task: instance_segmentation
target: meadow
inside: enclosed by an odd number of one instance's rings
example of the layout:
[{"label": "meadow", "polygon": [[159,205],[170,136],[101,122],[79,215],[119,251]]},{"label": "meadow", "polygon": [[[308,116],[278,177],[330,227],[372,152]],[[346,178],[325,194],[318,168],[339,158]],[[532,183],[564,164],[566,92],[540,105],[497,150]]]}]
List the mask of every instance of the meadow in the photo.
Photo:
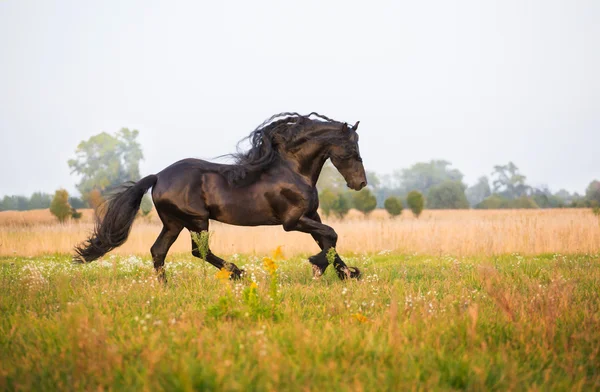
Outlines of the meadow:
[{"label": "meadow", "polygon": [[[554,252],[567,254],[600,252],[600,219],[587,209],[555,209],[543,210],[427,210],[417,219],[407,210],[397,219],[390,219],[384,210],[375,210],[366,220],[362,214],[354,210],[342,221],[325,217],[324,222],[333,226],[339,235],[338,248],[339,252],[374,253],[386,250],[404,254],[410,253],[463,256],[500,255],[518,252],[522,254],[534,255]],[[83,218],[78,222],[70,222],[60,225],[47,209],[23,212],[0,212],[0,256],[35,256],[58,253],[70,253],[75,245],[85,239],[93,227],[93,211],[83,210]],[[275,246],[282,246],[287,254],[315,253],[318,249],[311,237],[305,233],[285,232],[280,226],[268,227],[237,227],[210,221],[211,245],[216,254],[228,255],[239,254],[268,255]],[[157,216],[153,213],[148,217],[137,219],[128,241],[113,253],[121,255],[147,256],[162,227]],[[191,248],[190,236],[185,229],[170,250],[175,253],[188,253]]]},{"label": "meadow", "polygon": [[0,216],[0,390],[320,390],[600,390],[600,221],[587,210],[556,210],[552,211],[428,211],[418,220],[407,215],[392,221],[379,212],[365,220],[355,214],[343,222],[331,222],[340,235],[339,251],[348,264],[361,268],[364,277],[358,281],[339,281],[331,267],[321,279],[313,279],[306,257],[317,249],[310,240],[275,228],[243,229],[215,224],[211,245],[247,271],[245,279],[234,281],[189,253],[189,236],[183,232],[167,262],[168,284],[157,283],[148,252],[157,224],[153,218],[138,221],[132,233],[133,244],[88,265],[71,265],[69,250],[91,227],[89,211],[82,222],[60,225],[38,218]]}]

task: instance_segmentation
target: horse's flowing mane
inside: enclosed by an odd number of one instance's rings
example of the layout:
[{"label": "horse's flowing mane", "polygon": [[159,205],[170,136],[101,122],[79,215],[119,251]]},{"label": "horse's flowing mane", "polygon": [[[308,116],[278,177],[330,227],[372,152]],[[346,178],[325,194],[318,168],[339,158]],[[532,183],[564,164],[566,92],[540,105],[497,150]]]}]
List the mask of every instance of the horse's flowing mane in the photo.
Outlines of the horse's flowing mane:
[{"label": "horse's flowing mane", "polygon": [[[315,112],[306,115],[302,115],[295,112],[284,112],[272,116],[261,124],[245,138],[238,143],[238,152],[230,155],[234,160],[234,164],[222,167],[221,172],[231,185],[240,185],[253,181],[255,177],[273,164],[279,158],[278,145],[290,146],[302,136],[307,126],[316,123],[325,123],[341,125],[341,123]],[[250,148],[246,151],[239,151],[239,145],[246,140],[250,141]],[[315,135],[311,139],[332,139],[336,136]]]}]

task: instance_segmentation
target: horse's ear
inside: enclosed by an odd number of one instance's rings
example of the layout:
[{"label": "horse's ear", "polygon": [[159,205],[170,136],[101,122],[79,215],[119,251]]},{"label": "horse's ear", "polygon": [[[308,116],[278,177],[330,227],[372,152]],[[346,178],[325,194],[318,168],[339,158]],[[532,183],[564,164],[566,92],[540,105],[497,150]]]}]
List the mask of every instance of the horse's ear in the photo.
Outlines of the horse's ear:
[{"label": "horse's ear", "polygon": [[348,124],[344,122],[341,129],[342,132],[346,132],[348,129]]},{"label": "horse's ear", "polygon": [[357,121],[353,127],[353,129],[356,133],[359,124],[360,122],[361,121]]}]

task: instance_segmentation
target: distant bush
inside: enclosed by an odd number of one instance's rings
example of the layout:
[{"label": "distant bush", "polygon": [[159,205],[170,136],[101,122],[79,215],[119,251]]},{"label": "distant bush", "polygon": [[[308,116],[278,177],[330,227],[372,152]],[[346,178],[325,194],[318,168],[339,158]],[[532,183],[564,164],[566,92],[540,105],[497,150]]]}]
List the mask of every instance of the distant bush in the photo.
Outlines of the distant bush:
[{"label": "distant bush", "polygon": [[565,207],[564,201],[560,198],[554,195],[540,194],[534,194],[531,198],[536,204],[540,208],[561,208]]},{"label": "distant bush", "polygon": [[384,207],[388,213],[389,213],[392,218],[398,216],[402,213],[403,207],[402,202],[399,198],[392,196],[391,196],[386,199],[384,203]]},{"label": "distant bush", "polygon": [[71,212],[71,218],[75,220],[79,220],[82,216],[82,213],[77,211],[76,209],[71,206],[72,207]]},{"label": "distant bush", "polygon": [[494,194],[484,200],[475,207],[478,209],[534,209],[539,207],[533,199],[528,197],[524,196],[514,199],[507,199],[499,195]]},{"label": "distant bush", "polygon": [[445,181],[444,182],[430,188],[427,199],[428,208],[433,209],[468,209],[470,206],[465,193],[465,187],[460,181]]},{"label": "distant bush", "polygon": [[422,212],[424,207],[425,201],[423,195],[418,191],[414,190],[409,192],[407,196],[407,204],[415,216],[418,218]]},{"label": "distant bush", "polygon": [[142,198],[140,206],[140,210],[142,214],[143,217],[148,216],[148,214],[152,211],[153,207],[153,203],[150,195],[148,194],[144,194],[143,198]]},{"label": "distant bush", "polygon": [[62,223],[70,216],[72,211],[70,206],[68,202],[68,193],[65,189],[60,189],[55,192],[54,197],[51,202],[50,208],[50,212]]},{"label": "distant bush", "polygon": [[51,203],[52,195],[40,192],[34,192],[29,200],[27,208],[28,210],[43,209],[49,208]]},{"label": "distant bush", "polygon": [[594,201],[596,206],[600,206],[600,181],[594,180],[588,186],[586,190],[586,201],[591,204],[591,206]]},{"label": "distant bush", "polygon": [[492,195],[488,197],[474,207],[477,209],[495,209],[508,208],[504,206],[507,201],[508,200],[496,194],[492,194]]},{"label": "distant bush", "polygon": [[337,196],[333,203],[331,210],[338,218],[343,219],[350,209],[352,205],[350,198],[348,194],[344,192],[337,195]]},{"label": "distant bush", "polygon": [[365,188],[360,191],[352,194],[353,207],[367,215],[375,209],[377,205],[377,201],[375,196],[373,194],[368,188]]},{"label": "distant bush", "polygon": [[324,215],[328,217],[332,212],[333,207],[337,199],[337,194],[330,189],[326,189],[319,194],[319,204],[320,208]]},{"label": "distant bush", "polygon": [[539,207],[534,200],[528,197],[524,196],[523,196],[516,199],[510,201],[509,206],[508,208],[521,209],[535,209],[539,208]]}]

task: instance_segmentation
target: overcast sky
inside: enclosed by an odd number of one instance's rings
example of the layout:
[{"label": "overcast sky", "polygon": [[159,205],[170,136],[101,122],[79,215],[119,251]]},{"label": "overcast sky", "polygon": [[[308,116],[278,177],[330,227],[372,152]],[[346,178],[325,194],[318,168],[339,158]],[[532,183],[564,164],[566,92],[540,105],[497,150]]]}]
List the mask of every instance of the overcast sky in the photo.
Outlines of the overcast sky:
[{"label": "overcast sky", "polygon": [[298,2],[230,1],[50,1],[2,0],[0,10],[0,195],[52,191],[62,186],[73,192],[78,178],[70,174],[67,164],[79,142],[103,131],[114,133],[122,127],[138,128],[145,158],[141,166],[142,174],[155,173],[175,161],[187,157],[210,158],[234,151],[235,143],[271,114],[285,111],[318,112],[348,123],[360,120],[361,148],[366,168],[382,173],[432,159],[447,159],[465,174],[465,182],[474,183],[478,176],[491,173],[493,165],[514,161],[528,178],[528,183],[583,192],[591,179],[600,178],[600,1],[389,1],[302,1]]}]

